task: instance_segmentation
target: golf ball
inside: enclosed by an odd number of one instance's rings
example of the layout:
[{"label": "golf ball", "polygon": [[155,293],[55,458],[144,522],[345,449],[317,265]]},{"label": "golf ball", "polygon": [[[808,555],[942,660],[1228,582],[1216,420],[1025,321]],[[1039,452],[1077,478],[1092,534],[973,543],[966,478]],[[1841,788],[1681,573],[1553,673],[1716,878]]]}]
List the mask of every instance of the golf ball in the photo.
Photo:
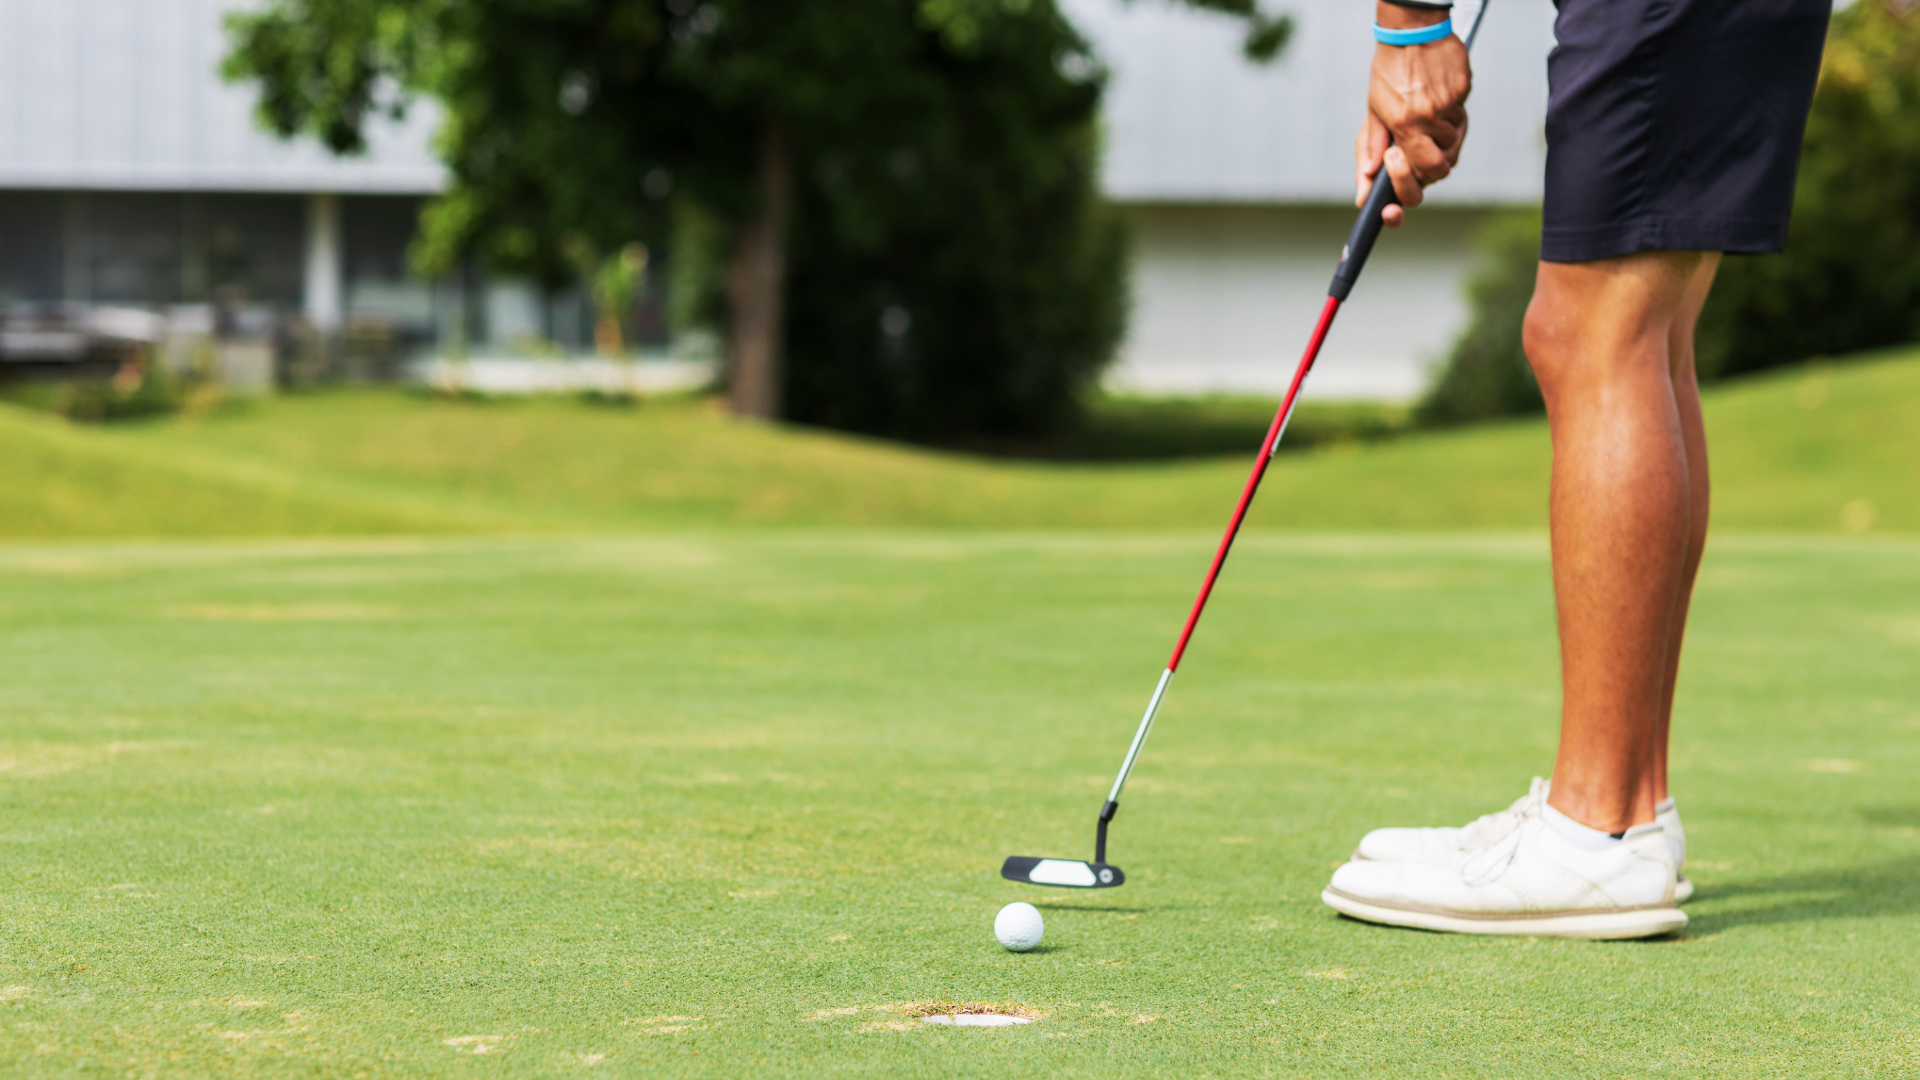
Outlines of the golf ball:
[{"label": "golf ball", "polygon": [[1016,902],[1007,905],[999,911],[994,922],[994,931],[998,942],[1010,951],[1021,952],[1029,951],[1039,944],[1044,933],[1044,922],[1040,913],[1033,905],[1023,902]]}]

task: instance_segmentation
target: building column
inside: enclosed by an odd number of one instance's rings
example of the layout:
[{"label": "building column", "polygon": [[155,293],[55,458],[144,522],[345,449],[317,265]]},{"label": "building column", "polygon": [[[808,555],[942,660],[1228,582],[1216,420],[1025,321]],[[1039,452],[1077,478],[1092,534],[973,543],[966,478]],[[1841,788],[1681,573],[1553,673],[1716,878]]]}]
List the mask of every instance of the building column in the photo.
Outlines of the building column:
[{"label": "building column", "polygon": [[342,223],[339,196],[331,193],[313,193],[308,198],[306,252],[304,282],[304,314],[309,324],[322,335],[330,336],[338,332],[343,324],[343,287],[344,269]]}]

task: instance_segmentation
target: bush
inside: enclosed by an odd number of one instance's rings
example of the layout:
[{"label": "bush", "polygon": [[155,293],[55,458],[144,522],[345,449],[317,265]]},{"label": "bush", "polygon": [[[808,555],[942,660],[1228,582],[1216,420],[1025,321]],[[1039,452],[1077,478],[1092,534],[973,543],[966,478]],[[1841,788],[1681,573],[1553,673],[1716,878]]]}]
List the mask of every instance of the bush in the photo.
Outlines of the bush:
[{"label": "bush", "polygon": [[11,382],[0,388],[0,401],[56,414],[70,420],[87,423],[109,423],[165,417],[184,411],[198,412],[217,401],[217,389],[196,381],[173,379],[157,364],[138,362],[124,366],[118,374],[89,373],[66,378]]},{"label": "bush", "polygon": [[[1723,263],[1698,331],[1698,370],[1703,381],[1804,361],[1807,357],[1863,350],[1920,339],[1920,126],[1911,119],[1920,113],[1920,10],[1894,0],[1862,0],[1835,16],[1809,122],[1787,250],[1779,256],[1729,258]],[[1536,213],[1495,219],[1479,240],[1483,263],[1468,285],[1472,317],[1416,415],[1421,422],[1444,425],[1540,411],[1541,399],[1521,349],[1521,325],[1533,289],[1540,221]]]},{"label": "bush", "polygon": [[1525,312],[1533,294],[1539,254],[1541,219],[1537,211],[1498,214],[1484,227],[1476,241],[1481,261],[1467,285],[1471,313],[1469,325],[1456,341],[1439,376],[1415,412],[1417,423],[1444,426],[1542,411],[1543,400],[1522,348],[1522,328]]},{"label": "bush", "polygon": [[1703,377],[1725,376],[1801,361],[1810,356],[1855,351],[1920,339],[1920,122],[1920,10],[1898,0],[1861,0],[1834,17],[1807,131],[1788,246],[1781,257],[1727,259],[1703,317],[1698,346]]}]

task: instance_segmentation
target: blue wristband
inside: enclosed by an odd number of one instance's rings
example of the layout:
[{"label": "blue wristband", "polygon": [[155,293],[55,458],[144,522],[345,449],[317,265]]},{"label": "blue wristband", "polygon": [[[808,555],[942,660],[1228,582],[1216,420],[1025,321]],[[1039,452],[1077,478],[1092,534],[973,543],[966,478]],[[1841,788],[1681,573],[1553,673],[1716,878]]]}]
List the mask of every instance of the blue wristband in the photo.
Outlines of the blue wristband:
[{"label": "blue wristband", "polygon": [[1392,46],[1406,46],[1424,44],[1439,40],[1454,33],[1450,17],[1430,26],[1407,30],[1389,29],[1374,23],[1374,35],[1377,42]]}]

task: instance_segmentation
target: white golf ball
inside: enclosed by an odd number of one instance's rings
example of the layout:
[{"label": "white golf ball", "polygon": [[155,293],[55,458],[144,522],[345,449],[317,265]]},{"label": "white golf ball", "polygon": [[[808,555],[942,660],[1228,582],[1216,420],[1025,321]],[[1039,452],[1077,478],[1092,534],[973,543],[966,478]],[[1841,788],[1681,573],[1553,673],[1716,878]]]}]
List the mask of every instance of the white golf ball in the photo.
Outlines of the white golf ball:
[{"label": "white golf ball", "polygon": [[1017,902],[1004,906],[997,915],[994,922],[994,931],[998,942],[1010,951],[1021,952],[1029,951],[1039,944],[1044,934],[1044,922],[1040,913],[1033,905],[1023,902]]}]

